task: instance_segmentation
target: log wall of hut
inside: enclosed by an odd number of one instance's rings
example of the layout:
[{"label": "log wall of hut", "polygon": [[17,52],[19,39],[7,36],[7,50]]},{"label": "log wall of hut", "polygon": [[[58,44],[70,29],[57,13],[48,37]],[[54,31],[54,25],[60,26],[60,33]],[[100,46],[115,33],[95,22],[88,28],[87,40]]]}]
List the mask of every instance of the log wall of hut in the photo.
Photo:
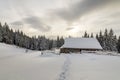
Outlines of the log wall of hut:
[{"label": "log wall of hut", "polygon": [[83,49],[71,48],[61,48],[60,51],[60,53],[71,53],[76,52],[74,53],[80,52],[80,54],[82,50],[93,51],[100,50],[98,49]]}]

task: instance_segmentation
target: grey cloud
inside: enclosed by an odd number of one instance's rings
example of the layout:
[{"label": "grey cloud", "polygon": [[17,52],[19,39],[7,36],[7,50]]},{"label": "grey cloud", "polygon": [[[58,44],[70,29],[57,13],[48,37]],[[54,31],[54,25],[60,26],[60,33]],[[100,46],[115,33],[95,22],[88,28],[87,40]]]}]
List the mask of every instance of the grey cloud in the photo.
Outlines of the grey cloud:
[{"label": "grey cloud", "polygon": [[39,31],[46,32],[51,30],[51,26],[49,26],[45,24],[44,25],[44,21],[43,23],[40,18],[36,16],[30,16],[28,17],[22,19],[22,20],[11,23],[11,24],[15,25],[19,25],[26,24],[30,25],[30,27],[32,27],[39,30]]},{"label": "grey cloud", "polygon": [[75,29],[72,27],[68,28],[66,28],[66,31],[69,31]]},{"label": "grey cloud", "polygon": [[73,21],[78,19],[82,16],[87,14],[94,10],[95,10],[112,2],[113,1],[117,1],[115,0],[83,0],[77,3],[75,3],[69,6],[68,8],[57,10],[55,12],[56,15],[64,20],[69,21]]},{"label": "grey cloud", "polygon": [[16,21],[11,23],[8,25],[16,30],[18,30],[24,27],[22,26],[24,25],[22,21]]},{"label": "grey cloud", "polygon": [[117,18],[119,17],[120,19],[120,9],[119,12],[116,12],[110,15],[108,15],[108,17]]},{"label": "grey cloud", "polygon": [[32,26],[30,27],[33,27],[39,29],[39,30],[44,32],[52,30],[51,29],[51,27],[45,24],[43,24],[45,23],[41,21],[39,17],[33,16],[29,16],[31,17],[24,18],[23,21],[24,21],[28,24]]},{"label": "grey cloud", "polygon": [[14,21],[16,22],[12,22],[11,25],[19,25],[17,26],[23,25],[23,22],[21,21]]}]

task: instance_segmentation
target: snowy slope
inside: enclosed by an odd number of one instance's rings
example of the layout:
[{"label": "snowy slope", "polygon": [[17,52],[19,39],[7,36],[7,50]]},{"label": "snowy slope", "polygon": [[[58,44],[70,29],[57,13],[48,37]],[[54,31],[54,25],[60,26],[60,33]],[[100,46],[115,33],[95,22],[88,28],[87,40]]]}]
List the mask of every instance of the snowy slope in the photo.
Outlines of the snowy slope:
[{"label": "snowy slope", "polygon": [[0,59],[14,56],[19,54],[23,54],[25,51],[25,49],[19,48],[15,47],[17,46],[11,45],[13,46],[9,45],[8,45],[4,43],[0,43]]},{"label": "snowy slope", "polygon": [[99,55],[87,53],[79,54],[65,54],[57,55],[49,52],[48,54],[46,51],[44,55],[39,55],[42,54],[38,51],[28,51],[28,53],[25,53],[25,49],[19,48],[14,47],[16,46],[12,46],[0,43],[0,80],[120,80],[120,75],[119,77],[120,71],[120,57],[118,56]]},{"label": "snowy slope", "polygon": [[25,53],[25,49],[16,48],[15,46],[5,45],[7,44],[1,44],[0,42],[0,80],[54,80],[59,76],[56,74],[59,74],[61,70],[61,67],[64,62],[64,57],[60,57],[51,55],[50,57],[50,55],[48,56],[49,55],[40,56],[40,52],[38,51],[28,51],[28,53]]}]

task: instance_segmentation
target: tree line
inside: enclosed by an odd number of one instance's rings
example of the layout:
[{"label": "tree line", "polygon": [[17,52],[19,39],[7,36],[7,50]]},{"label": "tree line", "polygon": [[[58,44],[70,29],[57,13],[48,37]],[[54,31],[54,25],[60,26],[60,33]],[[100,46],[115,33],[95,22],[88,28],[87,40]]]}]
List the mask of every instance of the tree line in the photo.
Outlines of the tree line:
[{"label": "tree line", "polygon": [[[7,43],[7,44],[11,44],[21,47],[28,49],[35,50],[49,50],[53,48],[60,48],[64,43],[64,38],[62,37],[57,36],[57,38],[55,39],[51,39],[47,38],[44,36],[37,36],[39,37],[34,36],[30,37],[25,34],[21,31],[17,30],[18,31],[13,31],[13,29],[10,29],[8,24],[6,22],[3,26],[0,22],[0,42]],[[84,35],[81,37],[86,38],[96,38],[99,42],[103,49],[103,50],[108,51],[112,51],[119,52],[120,54],[120,36],[119,36],[118,40],[116,35],[115,35],[113,30],[111,29],[108,31],[106,28],[104,32],[100,31],[99,33],[94,36],[94,34],[93,33],[89,34],[85,31]]]},{"label": "tree line", "polygon": [[45,36],[41,36],[35,37],[37,36],[30,37],[25,34],[21,31],[17,30],[18,31],[13,31],[13,29],[10,29],[8,24],[6,22],[3,26],[0,22],[0,42],[1,42],[14,45],[28,49],[35,50],[49,50],[53,48],[58,48],[62,46],[64,42],[64,41],[63,37],[61,37],[57,36],[57,39],[53,39],[55,40],[47,38]]},{"label": "tree line", "polygon": [[108,32],[108,28],[107,30],[106,28],[104,32],[100,31],[99,33],[94,36],[92,32],[90,35],[85,31],[84,35],[82,36],[85,38],[93,38],[93,37],[97,39],[99,42],[103,49],[103,50],[108,51],[112,51],[119,52],[120,54],[120,36],[117,40],[117,37],[114,33],[113,29],[110,29]]}]

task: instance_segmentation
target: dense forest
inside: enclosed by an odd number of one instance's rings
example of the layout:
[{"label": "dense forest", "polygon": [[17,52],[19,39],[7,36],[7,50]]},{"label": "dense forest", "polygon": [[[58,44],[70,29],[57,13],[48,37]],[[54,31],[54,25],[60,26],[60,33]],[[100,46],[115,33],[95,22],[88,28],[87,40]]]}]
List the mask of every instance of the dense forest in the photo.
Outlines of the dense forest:
[{"label": "dense forest", "polygon": [[49,39],[44,36],[40,36],[36,37],[37,36],[30,37],[26,35],[21,31],[17,30],[19,31],[14,31],[11,29],[10,29],[8,24],[6,22],[3,26],[0,22],[0,42],[7,43],[7,44],[11,44],[21,47],[33,50],[49,50],[53,48],[58,48],[62,46],[64,42],[64,41],[63,37],[59,37],[58,35],[56,40]]},{"label": "dense forest", "polygon": [[99,42],[102,47],[104,51],[112,51],[119,52],[120,54],[120,36],[118,40],[116,35],[115,35],[113,30],[111,29],[108,31],[106,28],[104,32],[100,31],[97,35],[96,33],[96,36],[93,36],[93,33],[90,34],[90,35],[86,32],[85,32],[83,37],[87,38],[91,38],[95,37]]},{"label": "dense forest", "polygon": [[[28,49],[35,50],[49,50],[53,48],[60,48],[64,43],[64,38],[62,37],[57,36],[57,38],[55,39],[51,39],[44,37],[46,36],[41,36],[35,37],[37,36],[30,37],[25,34],[21,31],[17,30],[19,31],[14,31],[11,29],[10,29],[8,24],[6,22],[3,26],[0,22],[0,42],[7,43],[7,44],[11,44],[21,47]],[[115,35],[113,30],[111,29],[108,31],[106,28],[104,32],[101,31],[97,34],[95,34],[95,37],[93,33],[89,34],[85,31],[84,35],[81,37],[88,38],[93,38],[93,37],[97,39],[99,39],[97,40],[101,43],[100,44],[103,48],[103,50],[107,51],[111,51],[120,52],[120,36],[117,40],[117,36]]]}]

